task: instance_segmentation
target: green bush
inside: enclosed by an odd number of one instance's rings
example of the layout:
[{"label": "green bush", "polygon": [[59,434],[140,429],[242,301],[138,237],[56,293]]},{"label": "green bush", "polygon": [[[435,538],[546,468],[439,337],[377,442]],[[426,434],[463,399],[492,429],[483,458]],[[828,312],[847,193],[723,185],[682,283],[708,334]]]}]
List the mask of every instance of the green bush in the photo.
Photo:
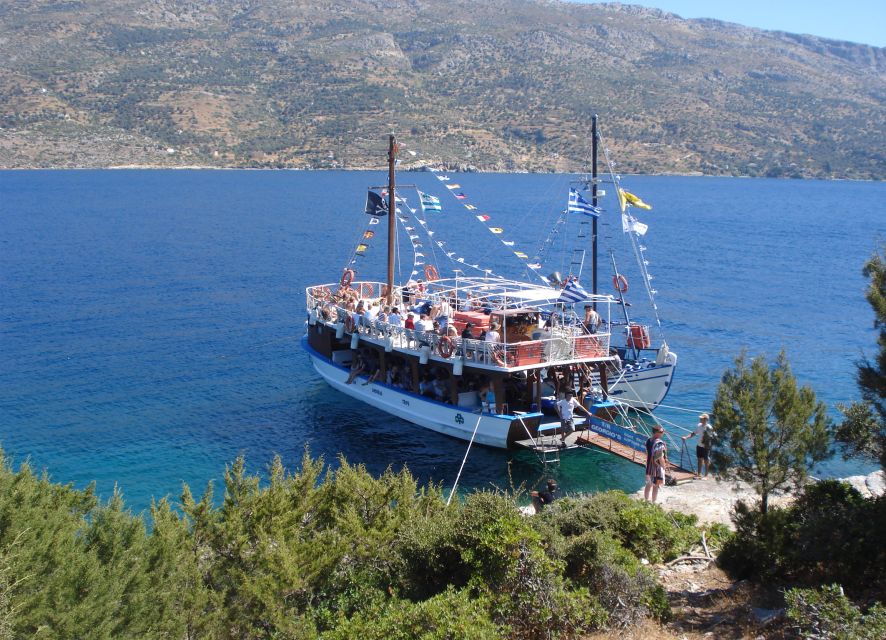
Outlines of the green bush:
[{"label": "green bush", "polygon": [[645,558],[654,563],[670,560],[678,556],[700,540],[700,532],[695,526],[698,518],[677,513],[667,513],[657,506],[646,502],[635,500],[620,491],[609,491],[580,500],[563,499],[557,502],[554,508],[543,511],[542,518],[546,526],[567,537],[579,534],[589,530],[600,530],[612,536],[637,557]]},{"label": "green bush", "polygon": [[853,640],[882,640],[886,635],[886,607],[878,603],[871,607],[866,613],[862,613],[844,594],[842,588],[835,584],[817,589],[790,589],[785,594],[787,606],[787,618],[797,636],[804,639]]},{"label": "green bush", "polygon": [[738,504],[733,515],[737,533],[725,544],[719,558],[719,564],[735,578],[754,578],[766,582],[814,587],[834,582],[841,584],[851,592],[861,594],[873,590],[882,598],[886,593],[886,551],[882,542],[882,531],[886,530],[886,499],[865,499],[849,485],[836,481],[824,481],[807,487],[794,504],[784,509],[772,509],[765,515],[743,503]]},{"label": "green bush", "polygon": [[482,599],[471,599],[467,592],[449,589],[429,599],[418,603],[407,600],[394,599],[376,606],[368,607],[348,619],[343,619],[331,630],[320,635],[323,640],[407,640],[497,640],[505,636],[504,630],[489,619],[486,602]]}]

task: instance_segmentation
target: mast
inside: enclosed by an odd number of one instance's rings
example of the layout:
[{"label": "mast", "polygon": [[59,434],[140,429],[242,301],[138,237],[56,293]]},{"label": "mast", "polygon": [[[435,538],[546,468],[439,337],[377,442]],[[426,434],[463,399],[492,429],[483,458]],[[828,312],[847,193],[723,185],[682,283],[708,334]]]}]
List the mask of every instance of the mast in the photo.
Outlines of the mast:
[{"label": "mast", "polygon": [[386,303],[389,305],[393,304],[394,284],[395,225],[396,207],[395,184],[395,164],[397,149],[394,133],[389,135],[388,166],[388,253],[387,276],[387,292]]},{"label": "mast", "polygon": [[[598,204],[597,187],[598,138],[597,127],[597,117],[596,113],[592,118],[592,204],[595,208]],[[592,282],[593,286],[592,293],[596,296],[598,292],[598,221],[597,216],[593,216],[592,225]],[[596,311],[596,300],[595,299],[593,306]]]}]

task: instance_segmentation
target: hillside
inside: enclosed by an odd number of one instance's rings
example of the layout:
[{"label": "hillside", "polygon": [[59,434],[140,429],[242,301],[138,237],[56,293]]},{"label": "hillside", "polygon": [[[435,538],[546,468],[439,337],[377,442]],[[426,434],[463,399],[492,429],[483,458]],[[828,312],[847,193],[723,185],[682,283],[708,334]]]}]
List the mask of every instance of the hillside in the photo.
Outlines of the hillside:
[{"label": "hillside", "polygon": [[708,20],[685,20],[660,11],[619,4],[588,5],[536,0],[273,0],[257,1],[92,0],[88,1],[0,0],[0,51],[6,63],[0,71],[0,167],[149,166],[279,166],[303,168],[379,166],[383,161],[384,135],[393,130],[425,161],[461,163],[489,170],[580,170],[588,158],[590,117],[597,112],[620,171],[885,179],[886,167],[886,49],[756,29]]}]

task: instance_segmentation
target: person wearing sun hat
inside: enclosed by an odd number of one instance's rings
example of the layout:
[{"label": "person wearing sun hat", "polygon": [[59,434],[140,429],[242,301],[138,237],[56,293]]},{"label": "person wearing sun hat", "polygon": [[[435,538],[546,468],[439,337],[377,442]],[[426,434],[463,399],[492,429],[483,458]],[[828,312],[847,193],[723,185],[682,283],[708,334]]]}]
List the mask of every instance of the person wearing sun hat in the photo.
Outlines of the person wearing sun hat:
[{"label": "person wearing sun hat", "polygon": [[647,501],[656,502],[659,488],[665,481],[667,462],[667,447],[662,438],[664,434],[664,428],[657,423],[653,428],[652,435],[646,442],[647,460],[646,459],[644,498]]}]

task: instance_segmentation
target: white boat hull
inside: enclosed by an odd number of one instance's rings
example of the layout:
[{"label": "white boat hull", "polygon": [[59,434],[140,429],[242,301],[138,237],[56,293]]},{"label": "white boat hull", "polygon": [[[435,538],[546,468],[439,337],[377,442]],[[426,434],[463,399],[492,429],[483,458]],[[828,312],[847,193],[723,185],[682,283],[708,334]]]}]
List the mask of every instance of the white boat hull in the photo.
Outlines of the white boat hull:
[{"label": "white boat hull", "polygon": [[508,434],[513,416],[499,416],[487,413],[480,414],[477,409],[448,405],[379,383],[364,385],[365,379],[361,376],[354,384],[347,384],[348,370],[332,363],[318,354],[308,350],[311,361],[316,371],[336,390],[397,417],[422,427],[450,436],[470,441],[476,426],[474,442],[492,447],[508,448]]},{"label": "white boat hull", "polygon": [[677,357],[675,353],[669,352],[663,362],[659,363],[655,361],[644,362],[634,365],[626,364],[623,370],[616,378],[608,380],[609,386],[609,396],[613,399],[637,409],[652,410],[662,403],[668,392],[676,369]]}]

